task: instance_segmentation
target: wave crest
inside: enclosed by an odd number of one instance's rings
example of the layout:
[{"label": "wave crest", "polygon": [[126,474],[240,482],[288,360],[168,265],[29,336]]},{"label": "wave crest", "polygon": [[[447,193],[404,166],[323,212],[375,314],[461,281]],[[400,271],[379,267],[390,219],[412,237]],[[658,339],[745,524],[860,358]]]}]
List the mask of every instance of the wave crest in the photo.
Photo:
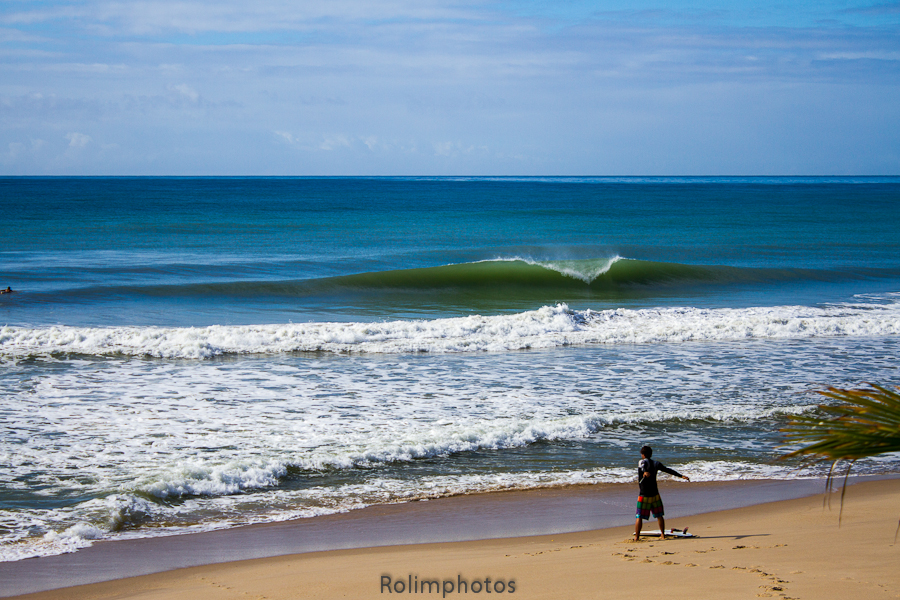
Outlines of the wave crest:
[{"label": "wave crest", "polygon": [[601,259],[575,260],[537,260],[523,257],[499,258],[488,261],[480,261],[485,263],[496,262],[507,262],[514,263],[518,262],[556,272],[565,276],[582,281],[589,285],[606,273],[619,261],[629,260],[617,255],[611,258]]}]

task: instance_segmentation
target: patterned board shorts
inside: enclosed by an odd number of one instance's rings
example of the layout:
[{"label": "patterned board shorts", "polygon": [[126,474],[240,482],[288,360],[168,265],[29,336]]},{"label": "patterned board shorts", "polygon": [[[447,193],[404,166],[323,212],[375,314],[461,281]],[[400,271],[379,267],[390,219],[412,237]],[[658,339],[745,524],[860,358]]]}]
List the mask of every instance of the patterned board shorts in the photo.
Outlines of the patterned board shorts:
[{"label": "patterned board shorts", "polygon": [[660,495],[650,496],[651,497],[639,496],[637,502],[636,519],[650,520],[652,512],[653,518],[659,518],[664,516],[664,507]]}]

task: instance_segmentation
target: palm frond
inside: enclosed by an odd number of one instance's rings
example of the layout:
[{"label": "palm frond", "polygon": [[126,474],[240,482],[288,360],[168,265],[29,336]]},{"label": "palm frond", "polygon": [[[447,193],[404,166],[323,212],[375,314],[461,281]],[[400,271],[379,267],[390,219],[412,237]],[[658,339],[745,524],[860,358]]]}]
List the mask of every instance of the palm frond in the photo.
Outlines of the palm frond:
[{"label": "palm frond", "polygon": [[830,387],[819,393],[841,403],[818,405],[819,416],[803,415],[793,417],[787,427],[781,429],[785,439],[785,444],[807,444],[778,457],[783,460],[799,456],[806,463],[814,463],[828,460],[832,462],[826,482],[826,489],[830,491],[835,467],[839,461],[850,461],[845,475],[841,498],[841,516],[847,477],[854,462],[859,459],[886,453],[900,451],[900,394],[881,386],[869,384],[870,388],[854,389],[845,389]]},{"label": "palm frond", "polygon": [[781,430],[785,435],[786,443],[806,443],[807,445],[786,454],[782,458],[801,456],[815,462],[823,460],[855,460],[890,452],[900,451],[900,393],[880,386],[870,384],[868,389],[843,389],[831,387],[818,393],[843,402],[837,405],[819,405],[819,410],[826,414],[826,418],[804,415],[793,417],[789,425]]}]

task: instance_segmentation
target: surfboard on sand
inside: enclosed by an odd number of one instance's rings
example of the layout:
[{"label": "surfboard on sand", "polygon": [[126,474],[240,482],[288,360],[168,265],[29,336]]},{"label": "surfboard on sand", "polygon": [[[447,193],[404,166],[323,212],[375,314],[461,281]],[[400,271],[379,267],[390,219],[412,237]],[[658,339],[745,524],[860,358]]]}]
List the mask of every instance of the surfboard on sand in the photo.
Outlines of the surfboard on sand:
[{"label": "surfboard on sand", "polygon": [[[686,531],[677,529],[668,529],[664,532],[666,536],[677,537],[686,537],[684,538],[696,537],[695,535]],[[640,532],[642,536],[660,536],[660,530],[648,530]]]}]

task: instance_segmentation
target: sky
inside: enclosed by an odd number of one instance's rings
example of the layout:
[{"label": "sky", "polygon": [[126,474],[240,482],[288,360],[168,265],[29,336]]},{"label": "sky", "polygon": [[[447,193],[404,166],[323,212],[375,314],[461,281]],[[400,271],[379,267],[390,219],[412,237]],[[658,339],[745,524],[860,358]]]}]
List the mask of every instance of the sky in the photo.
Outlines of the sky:
[{"label": "sky", "polygon": [[900,2],[872,0],[774,1],[538,0],[316,0],[3,0],[0,4],[0,175],[900,175]]}]

